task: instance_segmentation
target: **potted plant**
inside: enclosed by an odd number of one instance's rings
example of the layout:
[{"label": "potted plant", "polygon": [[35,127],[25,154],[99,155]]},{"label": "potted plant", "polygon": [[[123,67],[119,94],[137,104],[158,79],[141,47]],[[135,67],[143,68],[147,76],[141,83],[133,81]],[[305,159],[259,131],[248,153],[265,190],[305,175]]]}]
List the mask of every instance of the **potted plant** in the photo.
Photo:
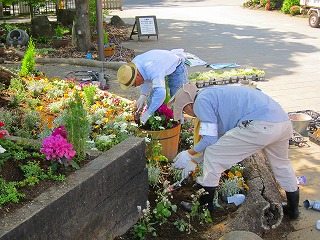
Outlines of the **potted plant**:
[{"label": "potted plant", "polygon": [[103,35],[104,51],[105,58],[106,57],[111,56],[113,55],[115,51],[115,47],[116,47],[114,43],[110,43],[108,39],[108,36],[105,30],[104,29]]},{"label": "potted plant", "polygon": [[223,77],[223,72],[221,71],[217,71],[215,74],[215,81],[216,85],[220,85],[224,84]]},{"label": "potted plant", "polygon": [[59,48],[64,47],[68,45],[69,41],[63,34],[63,29],[59,24],[55,30],[55,35],[52,42],[54,48]]},{"label": "potted plant", "polygon": [[157,141],[162,145],[161,154],[168,158],[169,161],[172,161],[177,154],[180,136],[181,123],[174,121],[173,116],[173,112],[166,104],[162,104],[151,116],[145,124],[143,125],[140,124],[137,130],[138,135],[149,138],[151,144],[147,144],[146,153],[147,156],[150,156],[152,151],[152,147]]},{"label": "potted plant", "polygon": [[229,71],[230,77],[231,84],[232,83],[237,83],[238,81],[238,74],[237,70],[233,69]]}]

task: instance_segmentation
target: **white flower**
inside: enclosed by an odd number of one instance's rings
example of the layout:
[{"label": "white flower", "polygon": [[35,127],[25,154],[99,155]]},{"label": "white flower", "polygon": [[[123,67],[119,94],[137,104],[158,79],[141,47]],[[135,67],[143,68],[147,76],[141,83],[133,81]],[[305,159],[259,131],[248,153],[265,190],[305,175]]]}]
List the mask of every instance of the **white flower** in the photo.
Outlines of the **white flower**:
[{"label": "white flower", "polygon": [[138,212],[141,212],[141,208],[142,210],[141,206],[137,206]]},{"label": "white flower", "polygon": [[6,150],[7,149],[4,149],[0,144],[0,154],[4,153]]},{"label": "white flower", "polygon": [[102,141],[111,142],[112,140],[112,139],[116,138],[116,135],[115,134],[112,134],[108,135],[102,135],[97,138]]},{"label": "white flower", "polygon": [[155,120],[160,121],[162,120],[160,116],[155,116],[155,118],[154,116]]},{"label": "white flower", "polygon": [[131,123],[131,126],[138,127],[138,124],[134,123]]}]

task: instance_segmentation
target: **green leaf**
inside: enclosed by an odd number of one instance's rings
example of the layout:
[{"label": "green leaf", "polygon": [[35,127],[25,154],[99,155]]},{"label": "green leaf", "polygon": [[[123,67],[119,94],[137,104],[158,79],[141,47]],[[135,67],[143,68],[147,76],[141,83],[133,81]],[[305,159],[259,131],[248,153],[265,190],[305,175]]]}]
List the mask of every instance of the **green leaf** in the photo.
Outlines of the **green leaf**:
[{"label": "green leaf", "polygon": [[172,205],[171,208],[175,213],[177,210],[177,206],[176,205]]},{"label": "green leaf", "polygon": [[168,217],[172,214],[171,213],[168,209],[165,209],[162,211],[165,216]]},{"label": "green leaf", "polygon": [[53,164],[51,166],[52,170],[55,171],[57,170],[59,165],[58,162],[53,162]]},{"label": "green leaf", "polygon": [[69,163],[71,166],[77,169],[80,169],[80,166],[73,160],[72,159]]}]

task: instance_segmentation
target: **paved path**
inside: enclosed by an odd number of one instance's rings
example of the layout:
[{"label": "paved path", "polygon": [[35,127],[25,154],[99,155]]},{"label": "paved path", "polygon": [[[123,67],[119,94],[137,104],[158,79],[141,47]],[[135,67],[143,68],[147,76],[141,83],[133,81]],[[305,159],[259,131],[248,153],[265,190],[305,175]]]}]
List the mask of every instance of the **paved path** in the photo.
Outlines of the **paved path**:
[{"label": "paved path", "polygon": [[[279,102],[287,112],[310,109],[320,113],[320,78],[318,73],[320,57],[320,29],[315,29],[308,26],[308,22],[306,18],[288,16],[280,13],[245,9],[241,7],[244,0],[196,0],[167,1],[143,0],[123,0],[123,11],[113,11],[110,15],[118,15],[127,23],[133,24],[136,16],[143,16],[156,15],[159,32],[159,41],[154,37],[142,37],[138,43],[137,35],[133,35],[133,40],[124,45],[129,48],[135,49],[137,53],[156,48],[164,49],[183,48],[187,52],[193,53],[208,63],[237,63],[245,67],[256,67],[266,70],[268,82],[258,82],[258,87]],[[315,226],[317,221],[320,217],[320,212],[303,209],[303,201],[307,199],[320,200],[320,146],[308,141],[309,147],[290,147],[290,154],[297,176],[306,175],[308,184],[300,187],[300,206],[301,216],[299,220],[293,222],[295,231],[288,236],[287,240],[306,239],[311,240],[320,238],[320,233]],[[208,71],[204,66],[189,68],[189,72],[200,71]]]}]

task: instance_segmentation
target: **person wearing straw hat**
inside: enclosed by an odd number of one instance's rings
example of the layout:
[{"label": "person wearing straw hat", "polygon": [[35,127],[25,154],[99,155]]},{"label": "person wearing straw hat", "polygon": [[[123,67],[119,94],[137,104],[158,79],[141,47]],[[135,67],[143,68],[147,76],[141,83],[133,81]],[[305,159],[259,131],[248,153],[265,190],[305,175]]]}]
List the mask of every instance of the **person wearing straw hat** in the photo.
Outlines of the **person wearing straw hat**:
[{"label": "person wearing straw hat", "polygon": [[126,90],[132,87],[140,86],[140,96],[135,105],[135,112],[140,112],[147,102],[147,108],[141,115],[139,120],[144,124],[154,112],[162,105],[165,100],[167,95],[166,88],[166,77],[169,91],[168,95],[173,96],[182,84],[187,82],[188,72],[184,60],[185,55],[182,49],[165,50],[155,49],[136,56],[132,61],[120,67],[117,73],[118,82],[123,90]]},{"label": "person wearing straw hat", "polygon": [[[260,150],[264,152],[270,164],[275,178],[281,187],[286,191],[287,203],[283,205],[284,212],[294,219],[298,219],[299,190],[295,174],[288,155],[289,141],[293,133],[292,124],[287,114],[277,102],[259,90],[243,86],[222,86],[208,87],[200,90],[193,84],[184,84],[176,93],[169,103],[173,108],[174,120],[183,122],[184,113],[200,119],[199,133],[201,137],[200,141],[190,149],[179,153],[173,161],[173,168],[182,169],[183,178],[188,177],[189,173],[195,170],[198,163],[203,160],[203,174],[196,180],[199,188],[204,188],[208,194],[201,196],[199,200],[201,205],[206,205],[211,214],[213,210],[213,199],[216,188],[219,184],[221,173]],[[181,206],[190,212],[193,205],[187,202],[182,202]],[[200,152],[204,153],[202,158],[192,157]]]}]

